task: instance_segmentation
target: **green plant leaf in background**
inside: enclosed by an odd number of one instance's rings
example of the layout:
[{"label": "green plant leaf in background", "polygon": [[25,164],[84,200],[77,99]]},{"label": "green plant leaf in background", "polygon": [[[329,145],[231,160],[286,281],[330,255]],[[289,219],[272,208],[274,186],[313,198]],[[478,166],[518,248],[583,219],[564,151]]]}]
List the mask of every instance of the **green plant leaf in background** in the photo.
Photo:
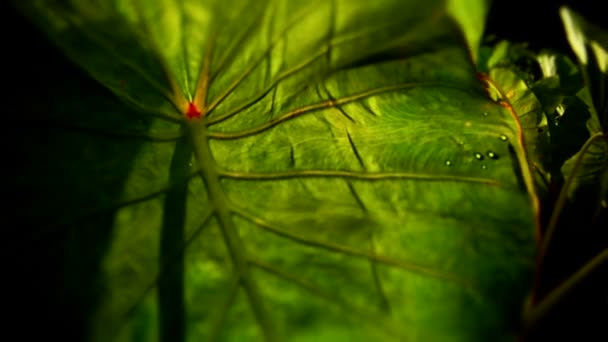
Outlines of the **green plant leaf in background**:
[{"label": "green plant leaf in background", "polygon": [[607,213],[608,165],[608,142],[606,138],[606,121],[608,117],[606,102],[606,85],[608,81],[608,34],[564,6],[560,11],[567,39],[580,66],[580,75],[563,56],[551,53],[540,53],[537,58],[544,78],[531,84],[531,88],[542,103],[547,119],[551,141],[549,171],[551,178],[551,194],[545,201],[543,208],[547,214],[537,256],[536,282],[532,297],[532,307],[524,313],[525,328],[522,337],[532,340],[562,338],[571,332],[583,339],[601,338],[606,317],[605,289],[607,285],[601,271],[608,260],[608,250],[606,246],[608,219]]},{"label": "green plant leaf in background", "polygon": [[[34,1],[17,5],[43,28],[68,57],[123,101],[88,93],[51,100],[58,106],[25,121],[31,127],[41,124],[60,133],[46,133],[48,153],[35,157],[41,171],[60,182],[61,187],[26,172],[19,181],[43,189],[23,216],[33,224],[44,226],[33,234],[35,239],[65,233],[65,281],[76,301],[99,297],[84,310],[76,305],[74,316],[84,311],[85,332],[91,340],[361,341],[384,340],[482,341],[514,339],[524,297],[531,286],[537,201],[524,146],[524,128],[510,110],[488,98],[476,76],[475,56],[487,5],[482,1],[279,1],[259,2],[233,1],[74,1],[60,5]],[[94,265],[85,286],[77,284],[86,265]],[[96,244],[93,232],[103,226],[103,239]],[[64,154],[81,146],[82,156]],[[92,255],[92,262],[81,261],[81,254]]]},{"label": "green plant leaf in background", "polygon": [[530,87],[541,103],[546,117],[550,142],[549,161],[547,165],[547,169],[551,176],[550,181],[554,191],[562,186],[563,180],[561,168],[566,160],[580,150],[588,136],[584,123],[591,115],[585,102],[577,95],[582,91],[584,84],[581,73],[574,63],[566,56],[550,51],[545,51],[538,54],[536,60],[542,72],[542,78],[532,83]]},{"label": "green plant leaf in background", "polygon": [[[558,185],[559,192],[553,199],[551,215],[546,225],[546,231],[540,244],[538,254],[540,279],[547,278],[542,282],[537,282],[535,291],[545,296],[549,291],[563,292],[560,284],[582,279],[575,271],[583,269],[594,260],[605,259],[606,217],[608,186],[608,141],[606,137],[606,121],[608,117],[608,108],[606,104],[606,84],[608,84],[608,34],[564,6],[560,12],[566,35],[580,66],[584,88],[572,87],[572,83],[579,83],[567,75],[573,75],[572,68],[560,68],[556,62],[553,66],[562,83],[562,77],[569,89],[551,86],[547,82],[537,89],[552,106],[561,101],[556,108],[558,114],[553,121],[551,133],[553,141],[568,141],[573,148],[568,148],[566,143],[553,143],[552,148],[560,158],[555,158],[551,172],[562,180]],[[581,249],[583,245],[585,252],[567,258],[567,265],[559,252],[567,248]],[[548,304],[536,311],[547,312]],[[560,101],[556,95],[560,94],[567,95]],[[532,322],[542,315],[532,315]],[[545,304],[552,302],[549,294]],[[544,273],[554,275],[545,278]]]},{"label": "green plant leaf in background", "polygon": [[[608,33],[581,18],[578,14],[565,7],[559,10],[569,42],[580,63],[587,86],[580,94],[580,98],[589,106],[591,114],[586,123],[590,136],[588,141],[581,150],[564,164],[562,169],[565,176],[572,178],[572,182],[567,189],[569,197],[573,198],[576,192],[583,187],[595,187],[600,183],[599,192],[591,196],[596,198],[592,216],[598,217],[601,211],[607,209],[606,199],[608,195],[608,141],[606,137],[608,129]],[[581,196],[590,196],[588,192]]]},{"label": "green plant leaf in background", "polygon": [[487,72],[491,81],[490,90],[496,92],[492,96],[498,99],[504,97],[512,106],[523,126],[532,161],[536,171],[538,188],[546,190],[548,198],[555,199],[563,183],[562,165],[580,150],[590,135],[585,123],[591,116],[590,109],[581,95],[588,93],[588,88],[584,88],[583,78],[577,66],[565,55],[552,51],[533,52],[523,44],[514,44],[503,40],[492,47],[483,47],[482,51],[481,70]]}]

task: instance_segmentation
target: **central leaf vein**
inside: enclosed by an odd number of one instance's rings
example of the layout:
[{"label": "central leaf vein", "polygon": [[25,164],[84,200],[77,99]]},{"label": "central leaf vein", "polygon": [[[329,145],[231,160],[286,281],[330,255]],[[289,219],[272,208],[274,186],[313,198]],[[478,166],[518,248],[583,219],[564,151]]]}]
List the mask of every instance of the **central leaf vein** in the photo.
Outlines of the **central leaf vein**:
[{"label": "central leaf vein", "polygon": [[409,179],[431,181],[448,181],[474,183],[491,186],[506,187],[506,185],[494,179],[486,178],[472,177],[444,174],[445,175],[437,174],[412,173],[396,172],[358,172],[339,170],[296,170],[298,171],[270,172],[261,173],[249,172],[222,171],[218,174],[222,177],[240,180],[260,181],[267,180],[275,180],[299,178],[340,178],[364,180],[374,181],[375,180],[400,179]]},{"label": "central leaf vein", "polygon": [[273,341],[277,340],[269,315],[264,307],[264,302],[257,284],[251,275],[247,261],[246,250],[243,242],[238,233],[233,220],[228,199],[220,183],[220,177],[209,145],[206,128],[202,120],[191,120],[188,125],[194,148],[195,155],[201,167],[201,175],[206,185],[210,200],[215,211],[222,235],[231,256],[232,261],[237,272],[240,276],[252,310],[256,319],[262,330],[267,341]]}]

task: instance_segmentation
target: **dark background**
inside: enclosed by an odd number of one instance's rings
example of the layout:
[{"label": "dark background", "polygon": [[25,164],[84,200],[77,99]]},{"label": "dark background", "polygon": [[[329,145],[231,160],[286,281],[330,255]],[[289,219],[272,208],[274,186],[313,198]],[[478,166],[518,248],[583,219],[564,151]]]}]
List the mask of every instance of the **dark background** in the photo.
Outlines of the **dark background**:
[{"label": "dark background", "polygon": [[[55,84],[54,80],[65,78],[78,79],[80,85],[93,91],[106,91],[75,67],[30,23],[10,7],[1,11],[3,18],[2,42],[3,52],[2,84],[4,84],[2,114],[9,119],[9,126],[3,129],[2,142],[5,147],[4,159],[9,173],[9,181],[24,168],[36,167],[26,163],[20,158],[25,150],[31,148],[27,141],[23,141],[20,131],[10,126],[10,119],[24,116],[35,107],[31,104],[40,100]],[[51,337],[56,334],[64,341],[78,341],[83,337],[78,317],[68,313],[69,303],[62,303],[54,297],[61,283],[57,270],[62,258],[60,243],[51,239],[23,247],[18,254],[2,255],[8,270],[2,280],[11,290],[5,292],[9,305],[3,307],[10,320],[3,319],[3,325],[9,327],[5,334],[16,328],[18,338],[9,340],[27,341],[37,336]],[[559,5],[567,4],[593,22],[608,30],[608,17],[601,7],[602,1],[590,0],[557,1],[545,0],[495,0],[491,9],[487,25],[486,35],[517,42],[528,42],[532,49],[550,48],[572,55],[563,31],[558,12]],[[588,297],[562,307],[560,312],[531,335],[534,341],[551,341],[559,337],[578,336],[577,340],[588,340],[589,336],[600,332],[598,316],[589,310],[599,307],[588,304]],[[19,222],[10,222],[10,213],[2,228],[3,232],[2,247],[3,252],[9,249],[13,237],[22,234]],[[9,188],[7,199],[11,210],[10,202],[19,190]],[[571,255],[584,252],[575,250],[566,251]],[[606,294],[594,300],[606,301]],[[606,309],[606,303],[598,308]],[[599,317],[605,317],[605,311]]]},{"label": "dark background", "polygon": [[608,4],[604,1],[599,0],[494,0],[490,12],[487,24],[486,35],[494,35],[515,42],[528,42],[533,49],[550,48],[566,53],[570,53],[570,49],[565,36],[558,10],[560,6],[566,5],[581,14],[588,20],[604,28],[608,28],[608,18],[602,4]]}]

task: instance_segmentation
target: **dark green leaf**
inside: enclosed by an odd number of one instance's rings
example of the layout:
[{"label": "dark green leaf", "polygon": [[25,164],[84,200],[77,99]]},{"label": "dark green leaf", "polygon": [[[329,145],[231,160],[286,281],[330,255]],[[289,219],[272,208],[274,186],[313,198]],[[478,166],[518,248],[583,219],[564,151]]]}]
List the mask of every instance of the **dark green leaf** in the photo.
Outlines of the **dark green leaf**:
[{"label": "dark green leaf", "polygon": [[569,43],[577,56],[582,67],[585,78],[585,82],[590,89],[591,97],[599,120],[605,132],[608,125],[608,98],[606,95],[608,91],[608,33],[581,17],[570,9],[564,7],[559,11],[565,28]]},{"label": "dark green leaf", "polygon": [[582,67],[586,83],[588,88],[581,91],[580,98],[587,103],[591,110],[591,114],[586,124],[590,137],[583,149],[568,160],[562,168],[564,175],[573,179],[567,190],[571,198],[582,187],[593,188],[593,195],[589,195],[588,190],[583,189],[584,197],[594,197],[592,212],[594,216],[598,216],[600,211],[606,211],[606,199],[608,195],[608,140],[606,135],[608,131],[608,97],[606,96],[608,87],[608,33],[585,20],[576,13],[567,8],[562,8],[560,12],[570,44],[576,55]]}]

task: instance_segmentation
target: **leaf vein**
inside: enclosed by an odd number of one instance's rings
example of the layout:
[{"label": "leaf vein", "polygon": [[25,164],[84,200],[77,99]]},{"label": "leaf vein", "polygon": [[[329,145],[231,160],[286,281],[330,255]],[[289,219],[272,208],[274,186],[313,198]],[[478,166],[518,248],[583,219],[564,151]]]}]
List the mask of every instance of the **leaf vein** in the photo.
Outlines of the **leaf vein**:
[{"label": "leaf vein", "polygon": [[436,270],[411,262],[403,261],[357,249],[347,246],[335,243],[322,241],[318,241],[296,234],[286,231],[277,227],[258,217],[248,213],[244,209],[234,206],[233,207],[234,212],[261,228],[274,234],[305,245],[321,248],[326,250],[351,256],[358,257],[388,265],[407,271],[425,276],[452,282],[464,287],[471,287],[472,285],[469,281],[460,278],[454,275]]},{"label": "leaf vein", "polygon": [[238,180],[251,181],[277,180],[299,178],[339,178],[365,180],[373,181],[393,179],[406,179],[430,181],[447,181],[462,182],[503,187],[506,185],[493,179],[486,178],[472,177],[444,174],[430,174],[416,173],[394,172],[357,172],[341,170],[295,170],[293,171],[260,173],[246,172],[220,171],[220,175],[225,178],[229,178]]},{"label": "leaf vein", "polygon": [[306,113],[316,112],[318,110],[330,108],[349,103],[365,98],[385,93],[408,89],[412,89],[416,87],[431,86],[448,87],[463,90],[454,85],[444,84],[433,82],[422,82],[418,83],[402,83],[373,89],[356,94],[335,99],[331,99],[316,103],[303,106],[292,110],[276,118],[256,127],[237,132],[209,132],[208,136],[213,139],[223,139],[223,140],[244,138],[264,131],[277,125],[282,122],[292,119]]}]

